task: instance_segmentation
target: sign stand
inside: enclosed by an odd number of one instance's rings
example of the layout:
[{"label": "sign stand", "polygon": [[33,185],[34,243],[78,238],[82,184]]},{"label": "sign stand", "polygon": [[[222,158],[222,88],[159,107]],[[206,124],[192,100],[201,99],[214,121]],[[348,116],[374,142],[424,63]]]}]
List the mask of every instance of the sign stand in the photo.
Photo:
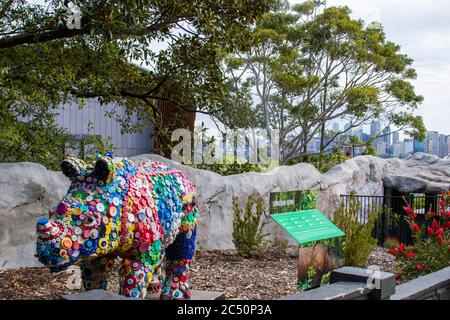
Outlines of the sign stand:
[{"label": "sign stand", "polygon": [[317,209],[311,210],[285,213],[275,214],[271,214],[272,219],[286,231],[299,245],[299,255],[298,274],[299,286],[302,290],[313,288],[319,286],[323,275],[334,269],[338,268],[341,264],[339,256],[330,247],[325,245],[324,242],[328,242],[332,239],[338,239],[346,235]]}]

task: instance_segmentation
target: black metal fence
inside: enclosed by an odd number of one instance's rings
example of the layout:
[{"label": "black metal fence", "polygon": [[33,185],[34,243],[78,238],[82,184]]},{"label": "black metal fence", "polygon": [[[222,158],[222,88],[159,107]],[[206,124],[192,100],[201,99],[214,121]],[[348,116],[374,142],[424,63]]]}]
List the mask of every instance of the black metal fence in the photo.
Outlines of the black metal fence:
[{"label": "black metal fence", "polygon": [[411,244],[413,240],[410,228],[405,218],[406,214],[404,208],[408,203],[418,215],[416,221],[422,226],[425,222],[425,214],[431,210],[435,212],[438,210],[440,201],[442,197],[441,195],[422,195],[412,194],[408,196],[374,196],[352,195],[341,195],[341,201],[348,210],[352,199],[358,203],[358,215],[360,223],[367,223],[369,214],[378,213],[379,217],[373,232],[373,236],[377,238],[381,246],[385,241],[389,236],[395,238],[402,243]]}]

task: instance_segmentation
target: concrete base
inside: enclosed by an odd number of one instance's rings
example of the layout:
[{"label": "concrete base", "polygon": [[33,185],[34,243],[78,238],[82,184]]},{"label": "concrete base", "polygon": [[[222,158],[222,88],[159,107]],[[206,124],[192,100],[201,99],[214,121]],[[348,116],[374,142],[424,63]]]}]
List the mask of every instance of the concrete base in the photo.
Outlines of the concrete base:
[{"label": "concrete base", "polygon": [[[137,299],[122,296],[115,293],[99,289],[92,290],[74,294],[60,296],[64,300],[135,300]],[[225,293],[223,292],[193,290],[191,290],[191,300],[225,300]],[[145,300],[159,300],[159,293],[155,293],[153,294],[147,294]]]}]

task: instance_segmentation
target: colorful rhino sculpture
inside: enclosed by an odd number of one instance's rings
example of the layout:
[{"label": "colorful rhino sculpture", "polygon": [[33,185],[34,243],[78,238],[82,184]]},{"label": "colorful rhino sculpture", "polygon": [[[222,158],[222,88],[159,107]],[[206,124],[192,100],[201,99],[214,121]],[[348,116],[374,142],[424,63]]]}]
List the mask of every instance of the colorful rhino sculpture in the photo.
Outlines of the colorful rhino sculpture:
[{"label": "colorful rhino sculpture", "polygon": [[49,218],[40,218],[37,223],[37,259],[55,273],[75,264],[79,265],[85,289],[106,289],[108,279],[116,257],[122,257],[122,266],[120,270],[120,294],[129,297],[144,298],[147,292],[161,292],[161,299],[189,299],[188,271],[195,251],[196,221],[198,213],[195,200],[196,190],[194,185],[183,172],[157,162],[144,162],[137,165],[125,158],[116,159],[111,156],[103,156],[89,166],[79,159],[72,157],[66,159],[61,166],[63,172],[71,181],[70,188],[62,200],[49,214]]}]

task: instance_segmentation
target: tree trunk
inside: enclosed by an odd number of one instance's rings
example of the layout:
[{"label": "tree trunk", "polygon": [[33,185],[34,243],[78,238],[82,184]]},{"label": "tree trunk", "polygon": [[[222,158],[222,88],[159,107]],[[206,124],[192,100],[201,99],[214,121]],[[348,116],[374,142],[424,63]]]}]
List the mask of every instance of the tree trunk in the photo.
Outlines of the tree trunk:
[{"label": "tree trunk", "polygon": [[[171,157],[172,146],[179,142],[172,142],[171,139],[172,132],[177,129],[187,129],[192,132],[194,131],[196,114],[197,113],[184,110],[175,103],[176,102],[165,100],[158,100],[156,103],[160,118],[157,124],[160,129],[155,131],[155,146],[154,153],[158,154],[167,158]],[[164,97],[170,98],[170,94],[175,86],[170,86],[165,92]]]}]

